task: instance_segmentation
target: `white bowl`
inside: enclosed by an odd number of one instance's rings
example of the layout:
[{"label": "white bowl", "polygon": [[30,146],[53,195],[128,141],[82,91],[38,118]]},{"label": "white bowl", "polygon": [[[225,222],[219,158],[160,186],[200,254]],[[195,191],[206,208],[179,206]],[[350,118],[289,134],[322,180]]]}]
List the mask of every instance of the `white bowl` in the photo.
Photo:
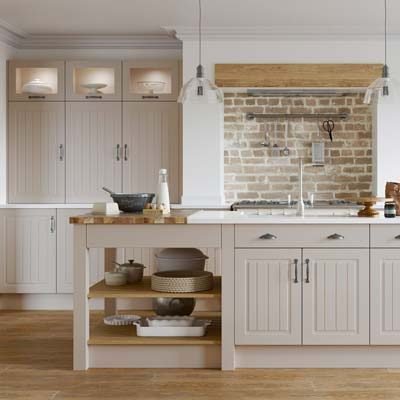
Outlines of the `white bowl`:
[{"label": "white bowl", "polygon": [[155,317],[149,317],[146,319],[148,324],[148,326],[153,327],[183,327],[192,326],[195,320],[195,318],[191,316],[157,316]]}]

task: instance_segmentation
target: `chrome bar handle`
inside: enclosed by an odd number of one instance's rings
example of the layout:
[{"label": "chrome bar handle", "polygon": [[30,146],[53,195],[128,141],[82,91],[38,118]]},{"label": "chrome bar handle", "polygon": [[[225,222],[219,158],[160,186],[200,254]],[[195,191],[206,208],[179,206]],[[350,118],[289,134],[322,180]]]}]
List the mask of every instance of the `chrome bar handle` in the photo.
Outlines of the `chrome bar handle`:
[{"label": "chrome bar handle", "polygon": [[298,283],[298,259],[294,259],[295,269],[294,283]]},{"label": "chrome bar handle", "polygon": [[58,148],[59,150],[59,161],[62,161],[60,162],[64,161],[64,148],[63,144],[60,144]]},{"label": "chrome bar handle", "polygon": [[128,161],[128,146],[126,143],[124,146],[124,161]]},{"label": "chrome bar handle", "polygon": [[50,221],[50,233],[55,233],[56,228],[55,221],[55,217],[53,216],[51,216]]},{"label": "chrome bar handle", "polygon": [[116,147],[116,161],[120,161],[120,146],[121,148],[120,144],[117,144]]},{"label": "chrome bar handle", "polygon": [[310,272],[309,268],[310,260],[308,259],[305,260],[306,266],[306,274],[305,283],[310,283]]},{"label": "chrome bar handle", "polygon": [[268,233],[266,234],[265,234],[259,237],[259,239],[266,240],[276,240],[277,238],[278,237],[272,234]]},{"label": "chrome bar handle", "polygon": [[344,238],[344,236],[336,233],[332,234],[327,237],[327,239],[334,240],[343,240]]}]

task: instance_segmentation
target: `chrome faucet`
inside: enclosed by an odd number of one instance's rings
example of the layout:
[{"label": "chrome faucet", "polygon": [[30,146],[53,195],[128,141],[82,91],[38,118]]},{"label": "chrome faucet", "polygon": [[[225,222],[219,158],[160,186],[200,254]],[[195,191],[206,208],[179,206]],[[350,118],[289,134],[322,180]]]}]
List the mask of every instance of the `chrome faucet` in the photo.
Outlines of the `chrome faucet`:
[{"label": "chrome faucet", "polygon": [[303,196],[303,169],[310,166],[313,167],[324,167],[324,164],[320,163],[310,163],[304,164],[302,158],[299,158],[299,168],[298,172],[299,190],[299,194],[297,206],[297,216],[299,216],[304,217],[305,211],[305,206]]}]

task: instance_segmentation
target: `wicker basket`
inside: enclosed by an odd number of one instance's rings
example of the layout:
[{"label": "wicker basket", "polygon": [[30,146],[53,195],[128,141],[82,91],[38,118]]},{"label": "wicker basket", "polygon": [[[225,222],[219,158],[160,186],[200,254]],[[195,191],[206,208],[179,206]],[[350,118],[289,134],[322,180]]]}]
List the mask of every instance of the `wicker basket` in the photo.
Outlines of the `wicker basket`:
[{"label": "wicker basket", "polygon": [[151,284],[152,290],[163,292],[176,293],[189,293],[210,290],[213,286],[213,275],[211,272],[199,271],[167,271],[163,272],[158,272],[152,275],[151,280]]}]

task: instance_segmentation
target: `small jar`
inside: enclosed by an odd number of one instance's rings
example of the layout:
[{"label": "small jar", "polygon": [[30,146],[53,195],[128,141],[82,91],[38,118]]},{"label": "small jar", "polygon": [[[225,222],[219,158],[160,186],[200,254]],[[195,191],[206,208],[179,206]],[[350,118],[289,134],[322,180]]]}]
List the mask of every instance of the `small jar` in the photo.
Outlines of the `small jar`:
[{"label": "small jar", "polygon": [[384,214],[385,218],[395,218],[396,216],[396,204],[393,202],[385,202],[384,210]]}]

